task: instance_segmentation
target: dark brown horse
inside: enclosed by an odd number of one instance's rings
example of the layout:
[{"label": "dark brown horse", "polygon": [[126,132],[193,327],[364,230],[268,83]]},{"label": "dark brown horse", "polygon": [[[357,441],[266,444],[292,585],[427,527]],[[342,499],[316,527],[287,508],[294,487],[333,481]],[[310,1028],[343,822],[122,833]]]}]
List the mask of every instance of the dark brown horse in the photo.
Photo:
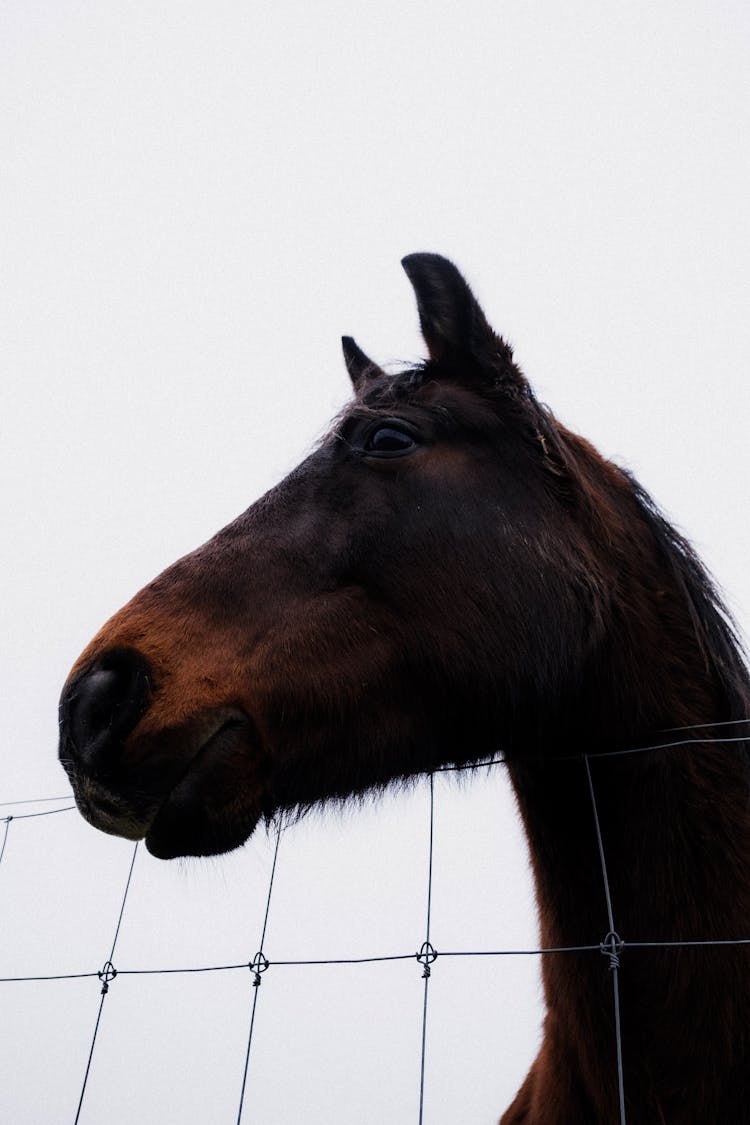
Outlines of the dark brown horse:
[{"label": "dark brown horse", "polygon": [[[156,578],[102,628],[74,666],[61,701],[61,756],[83,815],[102,830],[144,840],[155,857],[216,853],[240,846],[262,818],[387,785],[395,779],[504,754],[532,849],[544,947],[597,944],[608,928],[586,767],[590,760],[617,927],[625,943],[620,974],[625,1096],[629,1125],[736,1125],[750,1120],[750,949],[746,946],[628,949],[628,942],[711,941],[750,936],[750,834],[748,758],[746,744],[711,742],[749,713],[749,680],[724,610],[699,560],[634,480],[561,425],[535,398],[506,344],[493,332],[461,275],[445,258],[420,253],[403,261],[415,290],[429,361],[397,376],[385,374],[347,337],[343,349],[356,394],[317,449],[281,483],[214,538]],[[504,1121],[508,1125],[599,1125],[619,1120],[611,978],[599,952],[548,955],[543,962],[547,1012],[541,1051]],[[671,740],[663,729],[693,725],[690,745],[619,756],[612,753]]]}]

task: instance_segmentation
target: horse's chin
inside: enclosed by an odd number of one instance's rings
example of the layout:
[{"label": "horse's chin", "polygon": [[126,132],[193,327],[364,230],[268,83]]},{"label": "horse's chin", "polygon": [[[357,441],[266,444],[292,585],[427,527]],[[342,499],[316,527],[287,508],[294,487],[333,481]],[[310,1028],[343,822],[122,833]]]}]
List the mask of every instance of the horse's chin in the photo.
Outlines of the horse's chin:
[{"label": "horse's chin", "polygon": [[213,815],[198,801],[184,800],[181,795],[169,798],[158,814],[145,836],[146,849],[157,859],[165,860],[191,856],[212,856],[229,852],[241,846],[251,835],[260,819],[261,813],[245,813],[239,817],[229,817],[225,814]]},{"label": "horse's chin", "polygon": [[233,789],[227,791],[223,785],[212,785],[211,772],[203,769],[191,770],[163,803],[145,835],[145,843],[148,850],[155,858],[167,860],[179,857],[217,855],[237,849],[250,837],[262,815],[260,804],[256,796]]},{"label": "horse's chin", "polygon": [[212,736],[196,756],[186,773],[160,806],[145,835],[146,848],[155,858],[170,859],[182,856],[209,856],[231,851],[242,845],[251,835],[262,815],[261,799],[263,788],[261,781],[262,767],[254,725],[246,717],[239,721],[229,721]]}]

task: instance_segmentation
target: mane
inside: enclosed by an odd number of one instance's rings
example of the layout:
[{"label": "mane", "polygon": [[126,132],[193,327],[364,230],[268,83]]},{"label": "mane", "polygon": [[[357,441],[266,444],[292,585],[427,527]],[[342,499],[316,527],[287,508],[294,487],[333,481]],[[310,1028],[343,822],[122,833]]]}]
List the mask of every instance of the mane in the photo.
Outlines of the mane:
[{"label": "mane", "polygon": [[629,484],[641,515],[650,530],[661,556],[667,563],[688,608],[694,631],[708,671],[715,675],[725,694],[728,717],[732,719],[747,718],[750,707],[750,675],[747,668],[745,651],[734,620],[714,579],[689,542],[667,519],[649,494],[627,470],[619,469]]}]

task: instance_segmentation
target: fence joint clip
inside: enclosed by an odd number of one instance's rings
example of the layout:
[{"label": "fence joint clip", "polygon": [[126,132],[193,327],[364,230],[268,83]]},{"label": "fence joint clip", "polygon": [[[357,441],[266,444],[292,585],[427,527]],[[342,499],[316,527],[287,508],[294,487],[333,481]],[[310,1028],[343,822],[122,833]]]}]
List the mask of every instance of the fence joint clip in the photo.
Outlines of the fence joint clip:
[{"label": "fence joint clip", "polygon": [[256,954],[252,962],[248,966],[249,970],[254,973],[253,986],[255,988],[259,987],[261,983],[261,974],[269,968],[269,962],[261,950]]},{"label": "fence joint clip", "polygon": [[617,971],[620,967],[620,955],[625,947],[625,943],[616,931],[609,931],[600,944],[600,950],[603,955],[609,959],[609,966],[610,971]]},{"label": "fence joint clip", "polygon": [[431,964],[439,957],[437,952],[429,941],[425,941],[422,945],[419,952],[416,956],[417,961],[424,966],[424,970],[422,976],[424,980],[431,976]]},{"label": "fence joint clip", "polygon": [[117,977],[117,971],[114,967],[111,961],[108,960],[97,974],[98,978],[102,983],[101,995],[106,995],[109,990],[109,984]]}]

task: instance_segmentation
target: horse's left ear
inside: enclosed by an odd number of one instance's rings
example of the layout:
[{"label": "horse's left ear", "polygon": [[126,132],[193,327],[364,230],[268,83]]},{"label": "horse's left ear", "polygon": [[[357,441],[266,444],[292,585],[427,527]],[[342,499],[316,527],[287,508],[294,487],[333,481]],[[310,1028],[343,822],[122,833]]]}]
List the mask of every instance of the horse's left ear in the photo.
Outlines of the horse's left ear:
[{"label": "horse's left ear", "polygon": [[368,380],[384,374],[381,368],[371,360],[356,343],[352,337],[344,336],[342,340],[342,348],[346,367],[352,382],[356,390]]},{"label": "horse's left ear", "polygon": [[415,291],[422,332],[432,361],[451,365],[466,373],[496,383],[508,382],[526,385],[524,377],[514,364],[512,350],[492,329],[465,279],[451,261],[437,254],[418,253],[402,258],[402,264]]}]

